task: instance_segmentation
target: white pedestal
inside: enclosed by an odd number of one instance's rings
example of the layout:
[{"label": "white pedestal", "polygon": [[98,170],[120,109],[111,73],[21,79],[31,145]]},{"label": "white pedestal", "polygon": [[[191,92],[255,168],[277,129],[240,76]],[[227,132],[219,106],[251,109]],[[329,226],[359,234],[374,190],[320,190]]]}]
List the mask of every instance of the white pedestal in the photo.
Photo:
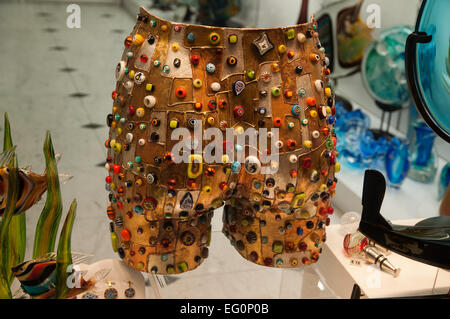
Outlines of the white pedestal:
[{"label": "white pedestal", "polygon": [[[87,273],[83,276],[88,279],[100,271],[109,270],[109,272],[106,277],[98,281],[93,289],[88,291],[98,296],[98,299],[104,299],[104,291],[109,288],[108,281],[112,282],[111,287],[116,289],[118,293],[118,299],[128,299],[124,294],[125,290],[130,287],[129,282],[131,282],[131,286],[135,291],[135,295],[132,299],[143,299],[146,297],[145,292],[145,280],[142,273],[129,267],[120,259],[105,259],[90,265],[84,264],[79,265],[82,272],[87,271]],[[79,299],[85,294],[83,292],[76,297]]]},{"label": "white pedestal", "polygon": [[[390,274],[380,270],[377,266],[363,263],[360,266],[352,265],[349,258],[345,256],[343,248],[343,240],[345,235],[341,229],[341,225],[338,224],[327,227],[327,241],[323,252],[317,265],[321,273],[324,277],[329,288],[339,297],[349,299],[354,284],[358,284],[364,294],[364,298],[386,298],[416,296],[443,294],[448,293],[450,288],[450,272],[409,259],[392,252],[387,257],[395,267],[402,268],[399,275],[396,279]],[[393,222],[394,224],[413,225],[420,220],[402,220]]]}]

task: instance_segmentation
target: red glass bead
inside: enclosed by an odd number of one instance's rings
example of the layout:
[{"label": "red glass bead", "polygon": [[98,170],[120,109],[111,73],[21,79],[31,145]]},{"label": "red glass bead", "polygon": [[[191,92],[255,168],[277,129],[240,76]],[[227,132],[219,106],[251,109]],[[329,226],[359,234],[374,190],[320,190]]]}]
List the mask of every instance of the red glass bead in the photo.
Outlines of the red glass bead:
[{"label": "red glass bead", "polygon": [[113,167],[113,173],[116,175],[120,173],[120,165],[116,164],[114,164]]},{"label": "red glass bead", "polygon": [[195,55],[194,55],[192,56],[191,57],[191,63],[195,65],[196,65],[198,64],[200,60],[199,56]]},{"label": "red glass bead", "polygon": [[219,188],[222,190],[224,190],[228,189],[228,184],[226,182],[222,182],[219,184]]},{"label": "red glass bead", "polygon": [[149,62],[148,61],[148,56],[144,54],[143,53],[140,57],[140,61],[143,63]]},{"label": "red glass bead", "polygon": [[264,264],[267,266],[272,266],[273,260],[272,262],[272,258],[265,258],[264,260]]},{"label": "red glass bead", "polygon": [[107,176],[105,179],[106,183],[111,184],[112,182],[112,176]]},{"label": "red glass bead", "polygon": [[306,169],[309,169],[311,167],[312,163],[312,159],[310,158],[304,158],[302,162],[302,167]]},{"label": "red glass bead", "polygon": [[196,184],[196,181],[192,179],[189,179],[187,182],[187,187],[190,188],[195,188]]},{"label": "red glass bead", "polygon": [[298,245],[300,251],[305,251],[307,248],[307,244],[304,242],[300,242]]}]

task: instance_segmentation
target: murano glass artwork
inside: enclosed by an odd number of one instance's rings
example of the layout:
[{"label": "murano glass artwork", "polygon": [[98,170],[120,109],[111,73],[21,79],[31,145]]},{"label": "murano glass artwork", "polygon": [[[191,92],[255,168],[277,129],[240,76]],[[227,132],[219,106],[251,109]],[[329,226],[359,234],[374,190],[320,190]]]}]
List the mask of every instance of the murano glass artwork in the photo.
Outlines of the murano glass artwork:
[{"label": "murano glass artwork", "polygon": [[[112,94],[113,101],[112,112],[106,116],[110,132],[105,144],[107,151],[107,167],[106,187],[109,193],[108,214],[113,248],[128,265],[141,271],[163,274],[181,273],[196,268],[208,257],[213,211],[223,205],[223,232],[240,255],[254,263],[274,267],[299,267],[318,261],[332,209],[329,202],[334,193],[337,180],[334,175],[339,170],[334,129],[335,115],[334,95],[328,84],[328,60],[318,38],[317,23],[312,19],[309,23],[289,27],[266,29],[221,28],[168,22],[152,15],[141,7],[135,27],[124,43],[125,49],[116,69],[117,84]],[[217,160],[207,160],[208,153]],[[258,137],[259,144],[252,143]]]}]

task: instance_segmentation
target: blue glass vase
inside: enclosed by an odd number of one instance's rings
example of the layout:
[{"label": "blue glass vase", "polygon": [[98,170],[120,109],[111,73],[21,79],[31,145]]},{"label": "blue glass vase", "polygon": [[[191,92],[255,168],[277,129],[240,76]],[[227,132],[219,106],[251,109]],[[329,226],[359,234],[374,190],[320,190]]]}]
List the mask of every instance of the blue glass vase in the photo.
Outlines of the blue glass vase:
[{"label": "blue glass vase", "polygon": [[408,147],[409,147],[409,143],[407,139],[403,139],[395,137],[390,139],[389,145],[385,159],[386,173],[388,180],[389,185],[395,188],[399,188],[401,184],[407,175],[410,167]]},{"label": "blue glass vase", "polygon": [[443,168],[440,175],[438,186],[438,200],[441,200],[446,190],[449,185],[450,181],[450,163],[447,163]]},{"label": "blue glass vase", "polygon": [[429,183],[433,181],[436,175],[437,170],[436,155],[435,157],[434,146],[435,134],[423,120],[417,120],[414,124],[414,137],[412,142],[410,151],[411,155],[411,167],[407,176],[416,181],[424,183]]}]

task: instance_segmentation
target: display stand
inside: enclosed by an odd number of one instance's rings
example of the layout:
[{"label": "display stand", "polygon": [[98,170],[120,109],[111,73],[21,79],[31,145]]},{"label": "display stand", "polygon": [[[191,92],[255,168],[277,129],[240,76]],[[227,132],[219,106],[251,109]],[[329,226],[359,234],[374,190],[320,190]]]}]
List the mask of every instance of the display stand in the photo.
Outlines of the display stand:
[{"label": "display stand", "polygon": [[[375,105],[382,110],[381,117],[380,125],[379,129],[373,129],[369,130],[374,134],[375,139],[378,139],[380,137],[384,137],[389,140],[393,135],[389,132],[391,124],[392,115],[397,112],[397,121],[396,128],[398,131],[400,123],[402,110],[406,107],[395,105],[389,105],[375,100]],[[386,119],[386,114],[387,116],[387,122]]]},{"label": "display stand", "polygon": [[[124,294],[125,289],[132,287],[135,291],[135,295],[132,299],[143,299],[146,297],[145,290],[145,280],[143,274],[129,267],[119,259],[105,259],[90,265],[86,264],[79,264],[79,266],[84,278],[88,279],[100,273],[108,273],[105,277],[98,280],[94,287],[88,291],[98,297],[98,299],[105,299],[104,291],[110,287],[115,288],[118,293],[117,299],[128,299]],[[75,298],[80,299],[83,297],[84,293],[81,293]],[[109,282],[111,282],[111,286],[109,286]]]},{"label": "display stand", "polygon": [[[390,262],[396,267],[401,269],[399,276],[395,278],[390,274],[379,270],[377,266],[364,263],[357,265],[351,262],[351,259],[345,256],[343,248],[343,240],[344,236],[340,224],[330,226],[327,230],[327,242],[324,248],[322,263],[316,264],[322,272],[327,274],[327,283],[335,292],[340,298],[350,298],[355,284],[359,286],[364,298],[408,298],[420,296],[433,296],[448,294],[450,285],[450,272],[422,263],[420,263],[392,252],[387,256]],[[392,223],[406,225],[413,225],[420,220],[398,220]]]}]

